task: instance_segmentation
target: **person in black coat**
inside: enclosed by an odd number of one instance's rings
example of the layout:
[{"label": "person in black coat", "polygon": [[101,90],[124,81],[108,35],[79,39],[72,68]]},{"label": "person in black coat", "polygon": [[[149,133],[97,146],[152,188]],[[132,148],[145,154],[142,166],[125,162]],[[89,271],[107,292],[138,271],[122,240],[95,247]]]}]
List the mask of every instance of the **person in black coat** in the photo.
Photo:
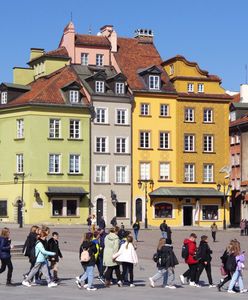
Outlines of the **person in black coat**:
[{"label": "person in black coat", "polygon": [[196,275],[196,279],[195,283],[199,286],[199,279],[204,268],[206,271],[209,283],[209,287],[217,287],[213,283],[211,271],[211,264],[212,256],[211,258],[212,251],[209,246],[208,243],[208,238],[206,235],[202,235],[204,236],[201,236],[201,240],[198,248],[196,254],[197,257],[196,258],[199,262],[198,266],[198,270]]},{"label": "person in black coat", "polygon": [[63,258],[62,254],[59,247],[59,243],[58,238],[59,240],[59,236],[58,232],[54,232],[53,231],[52,236],[48,241],[48,251],[55,252],[56,254],[55,256],[51,256],[49,259],[51,263],[50,264],[50,268],[53,272],[53,280],[54,282],[58,282],[58,266],[59,258]]},{"label": "person in black coat", "polygon": [[99,221],[99,226],[98,224],[99,228],[99,229],[104,230],[105,230],[106,226],[106,224],[103,216],[102,215]]},{"label": "person in black coat", "polygon": [[1,263],[0,274],[4,272],[6,270],[6,266],[8,267],[7,278],[7,280],[6,285],[10,286],[12,285],[11,278],[12,280],[13,266],[11,260],[11,254],[10,252],[13,247],[11,246],[10,233],[9,229],[5,227],[2,230],[0,238],[0,255]]}]

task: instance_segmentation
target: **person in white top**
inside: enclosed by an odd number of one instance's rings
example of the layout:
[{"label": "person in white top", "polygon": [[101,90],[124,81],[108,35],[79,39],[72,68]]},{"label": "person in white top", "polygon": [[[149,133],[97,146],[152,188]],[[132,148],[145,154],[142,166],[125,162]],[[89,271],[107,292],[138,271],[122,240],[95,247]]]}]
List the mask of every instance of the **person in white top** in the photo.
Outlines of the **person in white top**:
[{"label": "person in white top", "polygon": [[138,259],[137,254],[135,248],[133,244],[133,237],[129,235],[127,238],[126,242],[123,244],[121,246],[118,252],[113,255],[113,259],[118,262],[122,262],[123,270],[122,278],[123,276],[123,279],[125,275],[128,271],[130,277],[130,281],[129,283],[130,287],[135,287],[135,285],[133,283],[133,266],[137,264],[138,263]]},{"label": "person in white top", "polygon": [[93,214],[91,218],[92,233],[94,233],[96,230],[96,218],[94,214]]}]

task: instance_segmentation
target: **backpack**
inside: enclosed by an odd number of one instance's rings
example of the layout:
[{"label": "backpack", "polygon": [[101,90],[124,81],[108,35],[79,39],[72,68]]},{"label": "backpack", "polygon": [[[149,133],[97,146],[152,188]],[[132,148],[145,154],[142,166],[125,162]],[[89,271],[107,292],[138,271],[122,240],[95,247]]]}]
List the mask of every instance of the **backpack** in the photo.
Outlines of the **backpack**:
[{"label": "backpack", "polygon": [[40,242],[38,241],[37,241],[34,246],[30,249],[29,255],[29,259],[30,263],[34,265],[36,262],[36,260],[40,252],[39,251],[37,255],[35,255],[35,248],[38,243]]},{"label": "backpack", "polygon": [[156,253],[158,252],[154,253],[153,258],[153,260],[156,264],[158,260],[158,253]]},{"label": "backpack", "polygon": [[232,254],[228,255],[228,256],[225,266],[225,270],[230,272],[234,272],[236,270],[237,264],[235,256]]},{"label": "backpack", "polygon": [[187,259],[189,256],[189,249],[188,244],[183,244],[181,252],[181,255],[183,259]]},{"label": "backpack", "polygon": [[28,235],[27,237],[22,250],[23,255],[28,257],[30,256],[31,248],[30,242],[30,238]]},{"label": "backpack", "polygon": [[83,249],[82,253],[81,251],[80,260],[82,262],[89,262],[91,258],[89,253],[88,249]]}]

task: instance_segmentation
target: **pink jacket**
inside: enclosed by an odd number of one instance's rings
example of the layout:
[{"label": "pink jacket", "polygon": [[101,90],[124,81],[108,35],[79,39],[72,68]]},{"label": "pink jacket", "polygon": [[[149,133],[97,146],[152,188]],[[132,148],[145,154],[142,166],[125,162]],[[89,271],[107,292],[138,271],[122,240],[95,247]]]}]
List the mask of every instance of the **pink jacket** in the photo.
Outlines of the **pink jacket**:
[{"label": "pink jacket", "polygon": [[124,242],[126,243],[122,244],[118,252],[113,255],[113,259],[114,259],[118,262],[128,262],[133,264],[137,264],[138,263],[138,259],[137,254],[132,243],[130,243]]}]

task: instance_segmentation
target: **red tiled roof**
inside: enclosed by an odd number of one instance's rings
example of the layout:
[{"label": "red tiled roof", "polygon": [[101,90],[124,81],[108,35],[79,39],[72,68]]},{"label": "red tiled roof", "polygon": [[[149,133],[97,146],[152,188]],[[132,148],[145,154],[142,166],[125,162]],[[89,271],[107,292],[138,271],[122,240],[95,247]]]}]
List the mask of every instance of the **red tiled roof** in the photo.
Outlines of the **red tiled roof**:
[{"label": "red tiled roof", "polygon": [[231,121],[229,126],[232,127],[238,125],[244,124],[247,123],[248,125],[248,115],[246,115],[234,121]]},{"label": "red tiled roof", "polygon": [[213,98],[219,99],[223,99],[231,101],[232,100],[232,96],[229,96],[231,95],[224,93],[226,94],[213,94],[197,93],[178,93],[179,99],[180,97],[197,98],[208,98],[215,99]]},{"label": "red tiled roof", "polygon": [[51,57],[55,56],[56,57],[62,56],[63,57],[68,57],[68,53],[67,49],[63,46],[63,47],[58,48],[54,50],[46,52],[44,55]]},{"label": "red tiled roof", "polygon": [[[36,80],[29,84],[31,86],[31,90],[21,95],[21,96],[10,102],[8,106],[19,105],[31,103],[56,104],[66,104],[62,94],[61,89],[63,87],[70,82],[75,81],[81,85],[81,84],[77,76],[73,70],[70,66],[66,66],[48,75],[40,78]],[[84,95],[83,89],[81,89],[81,93]],[[83,99],[86,101],[84,96]]]},{"label": "red tiled roof", "polygon": [[114,54],[117,62],[122,72],[127,78],[128,83],[131,88],[135,90],[142,90],[147,89],[142,79],[138,73],[138,70],[149,67],[154,65],[159,67],[162,72],[161,77],[164,84],[163,91],[172,92],[176,92],[167,74],[161,66],[162,60],[156,48],[152,42],[139,42],[139,38],[118,38],[118,51]]},{"label": "red tiled roof", "polygon": [[106,37],[102,36],[98,36],[82,34],[76,34],[75,39],[75,44],[78,45],[93,46],[97,46],[106,48],[110,49],[111,45],[109,41]]},{"label": "red tiled roof", "polygon": [[234,94],[232,102],[239,103],[240,101],[240,93],[239,93],[235,95]]}]

